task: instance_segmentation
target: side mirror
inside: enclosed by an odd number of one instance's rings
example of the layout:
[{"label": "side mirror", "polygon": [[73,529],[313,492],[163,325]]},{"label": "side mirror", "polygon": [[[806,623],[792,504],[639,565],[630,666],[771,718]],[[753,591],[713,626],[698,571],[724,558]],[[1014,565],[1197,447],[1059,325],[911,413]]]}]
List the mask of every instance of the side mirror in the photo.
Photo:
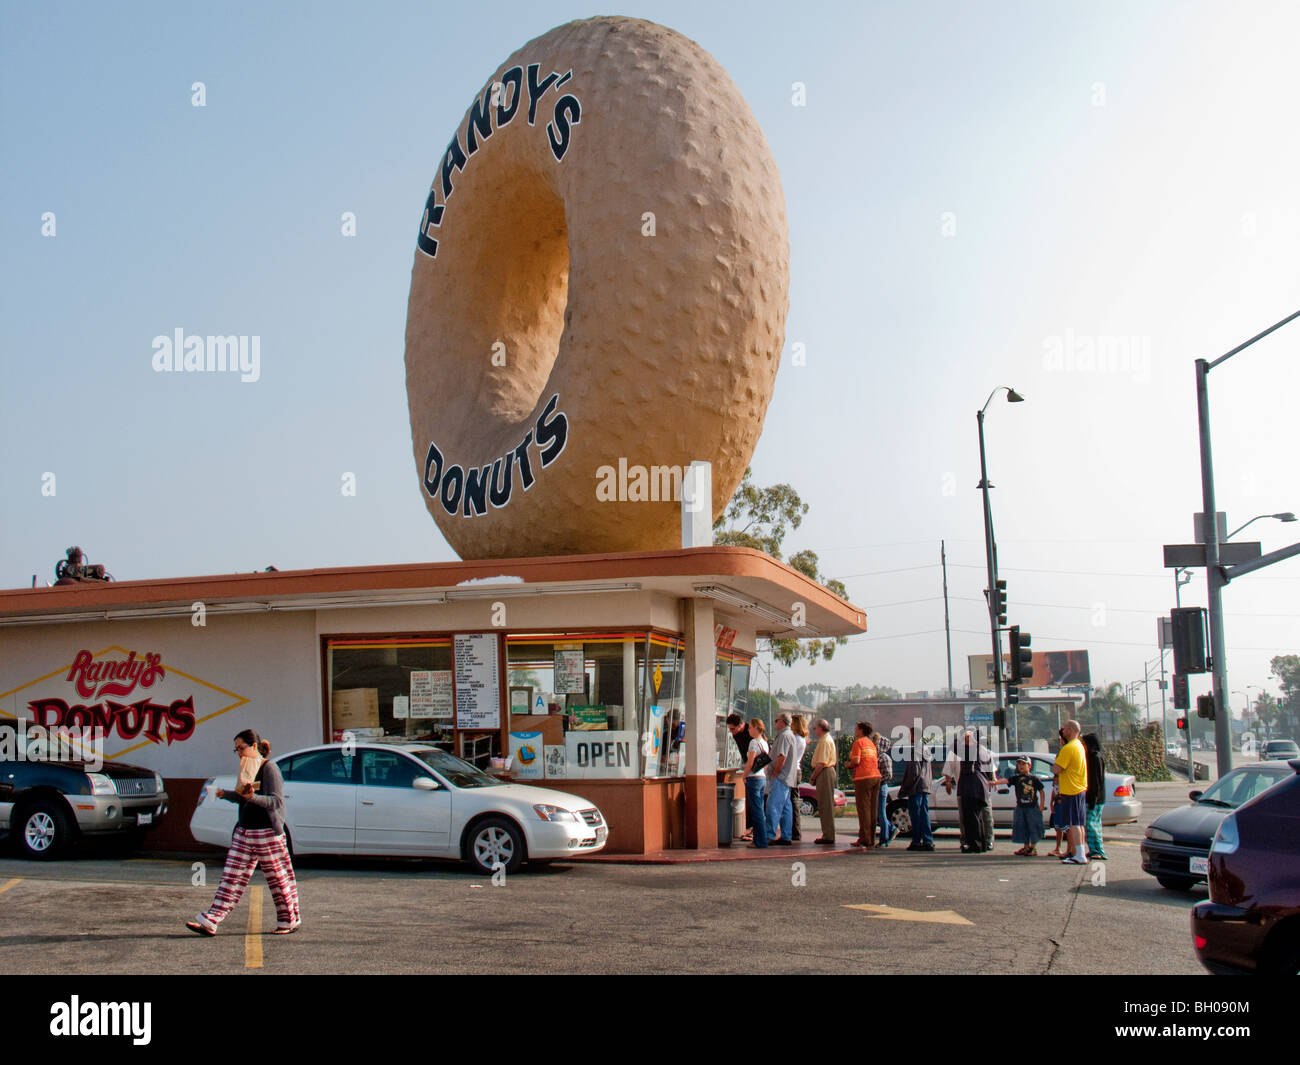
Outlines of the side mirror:
[{"label": "side mirror", "polygon": [[1189,799],[1194,802],[1199,800],[1204,793],[1200,790],[1194,790],[1189,792]]},{"label": "side mirror", "polygon": [[441,787],[433,778],[426,776],[416,777],[412,782],[412,787],[418,790],[429,791],[437,790]]}]

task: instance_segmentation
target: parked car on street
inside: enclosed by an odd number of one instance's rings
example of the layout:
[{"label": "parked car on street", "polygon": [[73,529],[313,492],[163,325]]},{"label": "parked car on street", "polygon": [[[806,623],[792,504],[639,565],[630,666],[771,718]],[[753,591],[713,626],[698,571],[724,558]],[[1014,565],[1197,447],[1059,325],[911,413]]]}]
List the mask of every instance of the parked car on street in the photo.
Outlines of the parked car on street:
[{"label": "parked car on street", "polygon": [[1207,878],[1209,854],[1214,835],[1227,815],[1293,773],[1288,764],[1283,762],[1261,762],[1235,768],[1204,790],[1189,791],[1191,805],[1169,811],[1155,819],[1147,829],[1140,847],[1142,870],[1155,877],[1160,885],[1171,890],[1186,891]]},{"label": "parked car on street", "polygon": [[[818,804],[817,789],[815,785],[804,781],[799,787],[799,796],[800,802],[799,811],[802,815],[815,816],[818,812]],[[847,799],[845,793],[838,788],[833,791],[833,805],[837,810],[847,805]]]},{"label": "parked car on street", "polygon": [[1191,914],[1191,930],[1198,957],[1212,973],[1250,972],[1285,975],[1300,975],[1300,895],[1295,887],[1300,881],[1300,758],[1289,762],[1290,773],[1221,820],[1209,856],[1210,898],[1195,905]]},{"label": "parked car on street", "polygon": [[0,759],[0,831],[7,831],[20,856],[33,860],[52,860],[62,855],[83,836],[115,837],[129,847],[139,846],[145,832],[166,814],[168,798],[161,777],[152,770],[123,762],[105,761],[92,771],[85,761],[65,760],[60,761]]},{"label": "parked car on street", "polygon": [[1260,761],[1275,760],[1288,760],[1300,758],[1300,747],[1293,740],[1268,740],[1261,749]]},{"label": "parked car on street", "polygon": [[[287,835],[293,854],[405,856],[464,859],[486,876],[502,865],[508,874],[524,863],[595,853],[605,846],[609,829],[599,810],[585,799],[553,789],[502,783],[471,764],[437,748],[417,743],[330,744],[290,752],[274,759],[283,776]],[[209,779],[191,820],[190,831],[198,841],[228,847],[237,817],[237,805],[215,796],[216,789],[235,790],[234,775]]]},{"label": "parked car on street", "polygon": [[[1136,821],[1141,815],[1142,805],[1136,796],[1136,779],[1133,775],[1107,772],[1105,776],[1105,802],[1102,819],[1104,825],[1110,826]],[[935,785],[929,803],[931,822],[934,828],[959,828],[956,790],[950,795],[939,783],[946,753],[942,748],[933,748]],[[995,754],[997,778],[1004,780],[1015,773],[1017,759],[1030,759],[1032,773],[1042,779],[1049,802],[1053,778],[1054,755],[1037,752],[1007,752]],[[911,827],[907,801],[898,799],[897,793],[908,748],[895,747],[895,773],[890,787],[887,815],[901,834],[910,834]],[[1014,818],[1015,799],[1009,787],[1004,785],[993,789],[990,795],[990,805],[995,828],[1010,829]]]}]

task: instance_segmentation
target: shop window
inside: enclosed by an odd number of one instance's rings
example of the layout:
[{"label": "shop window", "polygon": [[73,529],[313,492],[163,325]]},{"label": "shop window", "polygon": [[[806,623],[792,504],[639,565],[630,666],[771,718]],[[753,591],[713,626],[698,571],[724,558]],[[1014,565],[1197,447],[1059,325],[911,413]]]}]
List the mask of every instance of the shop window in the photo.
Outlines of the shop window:
[{"label": "shop window", "polygon": [[643,772],[646,777],[679,776],[684,772],[684,648],[681,640],[652,635],[647,642],[646,674],[643,680],[647,710],[642,738]]},{"label": "shop window", "polygon": [[728,675],[728,700],[716,708],[717,768],[729,769],[739,767],[742,762],[739,749],[726,724],[726,717],[731,713],[738,713],[747,723],[750,717],[748,702],[748,685],[751,659],[735,652],[724,657],[725,652],[719,650],[718,673],[726,671]]},{"label": "shop window", "polygon": [[450,637],[430,638],[384,638],[331,641],[327,650],[332,739],[341,739],[345,730],[358,740],[394,737],[431,742],[450,750],[454,733],[454,705],[452,699],[452,650]]}]

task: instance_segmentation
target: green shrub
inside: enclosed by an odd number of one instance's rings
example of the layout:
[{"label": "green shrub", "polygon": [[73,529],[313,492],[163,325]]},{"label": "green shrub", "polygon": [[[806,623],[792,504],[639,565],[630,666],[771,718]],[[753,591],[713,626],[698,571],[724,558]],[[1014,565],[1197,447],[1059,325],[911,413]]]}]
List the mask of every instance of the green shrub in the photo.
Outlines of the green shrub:
[{"label": "green shrub", "polygon": [[1130,740],[1103,745],[1107,771],[1132,774],[1140,782],[1169,781],[1173,779],[1165,762],[1165,741],[1162,726],[1154,722],[1144,727]]}]

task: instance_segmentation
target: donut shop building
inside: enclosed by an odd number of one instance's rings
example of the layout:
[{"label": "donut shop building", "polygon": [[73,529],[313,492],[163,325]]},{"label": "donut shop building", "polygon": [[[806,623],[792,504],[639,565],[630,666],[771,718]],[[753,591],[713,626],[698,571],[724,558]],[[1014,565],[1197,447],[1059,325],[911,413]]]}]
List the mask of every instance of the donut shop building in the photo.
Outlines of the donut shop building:
[{"label": "donut shop building", "polygon": [[611,828],[606,852],[631,854],[717,845],[717,783],[740,759],[724,723],[732,710],[745,714],[756,640],[770,636],[832,637],[866,631],[864,612],[793,569],[753,549],[715,546],[658,551],[242,574],[0,590],[0,724],[101,726],[106,731],[104,756],[154,769],[164,777],[171,809],[148,843],[161,849],[192,846],[187,826],[204,779],[230,769],[232,736],[254,728],[282,752],[340,738],[404,737],[434,743],[510,780],[573,792],[600,806]]}]

